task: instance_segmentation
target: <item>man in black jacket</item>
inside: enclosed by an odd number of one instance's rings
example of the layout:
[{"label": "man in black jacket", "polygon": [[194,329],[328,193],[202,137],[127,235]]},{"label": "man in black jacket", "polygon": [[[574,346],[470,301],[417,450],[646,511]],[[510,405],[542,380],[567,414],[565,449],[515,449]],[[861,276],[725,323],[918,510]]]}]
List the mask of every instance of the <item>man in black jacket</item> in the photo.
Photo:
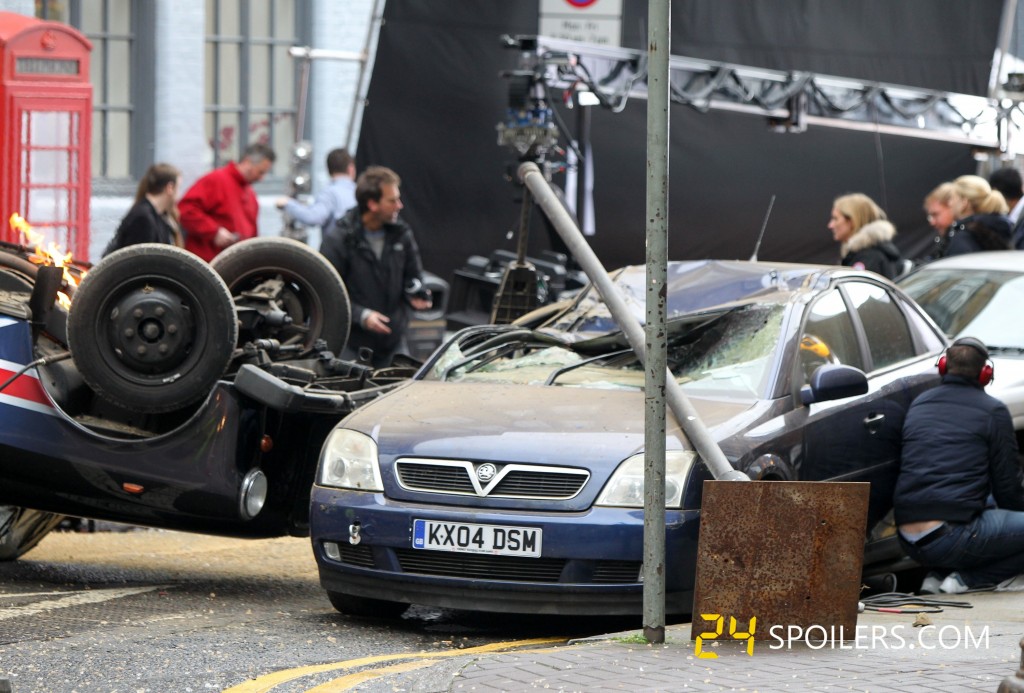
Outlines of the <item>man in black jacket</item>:
[{"label": "man in black jacket", "polygon": [[403,207],[400,196],[400,180],[393,170],[380,166],[370,166],[360,175],[356,184],[357,207],[350,209],[324,237],[321,244],[321,253],[335,266],[346,285],[351,303],[352,332],[341,358],[355,360],[360,348],[367,347],[373,350],[372,365],[377,368],[389,366],[395,353],[407,353],[405,334],[409,320],[409,307],[419,310],[430,309],[432,302],[429,291],[423,288],[423,272],[419,251],[411,229],[398,215]]},{"label": "man in black jacket", "polygon": [[922,565],[952,571],[940,582],[938,573],[927,577],[921,591],[955,593],[995,584],[1024,572],[1024,474],[1021,470],[1011,416],[1005,404],[983,392],[993,374],[986,347],[977,339],[965,336],[952,343],[938,363],[943,383],[914,399],[904,422],[901,467],[894,494],[895,518],[904,550]]}]

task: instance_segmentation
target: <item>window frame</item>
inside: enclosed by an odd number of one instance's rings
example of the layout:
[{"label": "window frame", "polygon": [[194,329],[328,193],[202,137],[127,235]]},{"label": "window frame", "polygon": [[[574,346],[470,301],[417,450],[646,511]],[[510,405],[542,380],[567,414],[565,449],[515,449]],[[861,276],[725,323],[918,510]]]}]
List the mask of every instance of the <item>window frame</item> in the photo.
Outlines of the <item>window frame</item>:
[{"label": "window frame", "polygon": [[[93,144],[99,140],[103,146],[99,153],[93,152],[92,179],[92,192],[104,195],[134,194],[137,180],[153,159],[155,135],[155,93],[156,57],[152,47],[155,43],[156,29],[156,8],[153,2],[129,2],[131,15],[127,34],[109,32],[106,28],[100,34],[83,30],[84,0],[67,0],[66,14],[51,13],[50,5],[44,2],[37,6],[35,16],[43,20],[64,22],[82,32],[94,45],[92,60],[103,62],[100,72],[103,87],[100,93],[109,94],[110,73],[109,66],[109,42],[115,39],[128,41],[130,62],[126,69],[126,75],[129,82],[128,103],[114,105],[104,102],[98,102],[94,95],[92,106],[93,128]],[[128,153],[126,175],[109,175],[110,151],[108,143],[112,136],[109,115],[115,112],[127,114],[129,126],[124,144]],[[101,6],[99,10],[105,24],[111,14],[110,0],[99,0]]]},{"label": "window frame", "polygon": [[[894,294],[883,285],[866,281],[850,280],[841,284],[848,307],[854,317],[855,329],[860,335],[865,365],[870,366],[866,373],[886,370],[913,359],[918,356],[918,349],[914,336],[914,329],[901,305],[897,302]],[[872,348],[873,343],[877,344],[878,340],[872,341],[869,337],[869,331],[865,317],[860,310],[865,304],[856,303],[853,292],[858,290],[866,292],[870,291],[882,294],[886,300],[887,312],[894,316],[898,316],[905,333],[905,344],[901,345],[909,348],[909,352],[901,357],[882,364],[878,364],[878,356]]]},{"label": "window frame", "polygon": [[[856,350],[859,363],[852,363],[847,359],[839,359],[840,363],[860,369],[866,373],[870,372],[870,354],[866,348],[866,343],[859,319],[841,283],[837,283],[822,291],[810,302],[804,311],[797,338],[802,339],[804,335],[811,334],[820,338],[820,330],[811,329],[811,320],[817,308],[828,300],[835,298],[843,308],[842,313],[845,317],[844,323],[850,332],[851,343],[847,345]],[[799,375],[797,379],[803,384],[807,382],[802,367],[802,359],[799,346],[797,346],[796,368]],[[825,341],[831,351],[836,347],[835,339]]]},{"label": "window frame", "polygon": [[[231,114],[237,116],[237,132],[249,133],[257,115],[269,117],[267,144],[277,153],[277,161],[265,179],[253,185],[257,193],[280,191],[288,177],[288,167],[294,141],[282,142],[275,140],[274,118],[290,115],[295,125],[292,132],[298,132],[298,117],[304,115],[303,130],[308,128],[309,112],[302,113],[298,103],[299,89],[299,64],[294,60],[291,94],[287,98],[288,106],[274,105],[283,98],[273,70],[268,71],[268,105],[254,107],[252,91],[249,84],[252,65],[252,53],[255,48],[267,46],[274,50],[273,59],[278,59],[278,51],[289,61],[287,49],[295,45],[309,45],[312,37],[312,8],[309,0],[294,0],[295,37],[255,37],[252,31],[254,7],[252,0],[236,0],[239,10],[238,25],[241,32],[237,35],[220,34],[223,23],[223,0],[206,0],[208,21],[204,37],[204,51],[209,60],[205,67],[207,80],[211,80],[212,104],[204,94],[204,130],[208,142],[215,140],[221,130],[224,115]],[[221,84],[220,47],[236,43],[239,47],[237,84],[238,106],[222,105],[220,96],[224,91]],[[211,146],[214,169],[235,160],[252,140],[240,138],[223,152],[215,146]],[[258,7],[269,12],[267,26],[276,27],[275,15],[278,7],[277,2],[260,0]]]}]

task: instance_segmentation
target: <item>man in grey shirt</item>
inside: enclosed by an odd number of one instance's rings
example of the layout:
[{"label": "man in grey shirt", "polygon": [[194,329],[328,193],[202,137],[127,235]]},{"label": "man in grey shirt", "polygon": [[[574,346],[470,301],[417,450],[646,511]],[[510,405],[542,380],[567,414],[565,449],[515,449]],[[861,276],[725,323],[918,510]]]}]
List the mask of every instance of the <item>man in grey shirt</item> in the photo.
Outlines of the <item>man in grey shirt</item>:
[{"label": "man in grey shirt", "polygon": [[318,192],[311,204],[307,205],[288,197],[281,197],[276,202],[276,206],[292,218],[309,227],[322,229],[322,234],[315,234],[310,239],[309,245],[314,248],[318,248],[323,234],[347,211],[356,206],[355,161],[345,148],[336,148],[329,152],[326,160],[328,172],[331,178],[330,184]]}]

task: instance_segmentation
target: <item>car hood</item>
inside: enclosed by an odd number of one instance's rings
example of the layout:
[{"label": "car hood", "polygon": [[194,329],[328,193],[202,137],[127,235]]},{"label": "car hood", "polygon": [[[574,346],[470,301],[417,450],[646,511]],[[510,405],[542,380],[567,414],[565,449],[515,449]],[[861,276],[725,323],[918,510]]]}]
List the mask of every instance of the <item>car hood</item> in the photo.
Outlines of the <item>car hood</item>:
[{"label": "car hood", "polygon": [[[603,459],[614,464],[643,449],[645,404],[643,392],[635,391],[542,386],[415,381],[359,409],[343,421],[342,426],[362,431],[376,438],[381,459],[405,456],[527,462],[585,467]],[[724,434],[735,429],[726,423],[754,408],[756,401],[739,402],[691,398],[691,402],[714,437],[716,426]],[[692,449],[672,416],[668,416],[667,429],[668,449]]]}]

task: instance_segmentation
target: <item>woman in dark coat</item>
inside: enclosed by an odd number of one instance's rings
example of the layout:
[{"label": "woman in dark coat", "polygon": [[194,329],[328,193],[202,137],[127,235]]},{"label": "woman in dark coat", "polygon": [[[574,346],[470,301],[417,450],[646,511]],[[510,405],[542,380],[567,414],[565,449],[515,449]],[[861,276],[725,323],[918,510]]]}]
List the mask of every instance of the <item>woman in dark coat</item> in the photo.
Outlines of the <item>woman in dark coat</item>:
[{"label": "woman in dark coat", "polygon": [[992,189],[987,180],[977,175],[963,175],[953,181],[954,191],[952,202],[958,217],[946,234],[946,243],[941,256],[950,256],[982,251],[1011,249],[1013,226],[1007,216],[1009,207],[1002,193]]},{"label": "woman in dark coat", "polygon": [[895,227],[887,219],[885,212],[869,197],[860,193],[853,193],[835,198],[828,228],[832,231],[834,240],[840,243],[841,264],[858,269],[869,270],[891,279],[900,275],[904,269],[904,263],[899,250],[892,241],[896,233]]},{"label": "woman in dark coat", "polygon": [[177,168],[165,163],[157,163],[148,168],[139,183],[134,204],[123,219],[105,251],[104,256],[124,247],[141,243],[158,243],[175,245],[182,247],[183,243],[177,220],[176,203],[180,186],[181,173]]}]

